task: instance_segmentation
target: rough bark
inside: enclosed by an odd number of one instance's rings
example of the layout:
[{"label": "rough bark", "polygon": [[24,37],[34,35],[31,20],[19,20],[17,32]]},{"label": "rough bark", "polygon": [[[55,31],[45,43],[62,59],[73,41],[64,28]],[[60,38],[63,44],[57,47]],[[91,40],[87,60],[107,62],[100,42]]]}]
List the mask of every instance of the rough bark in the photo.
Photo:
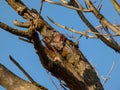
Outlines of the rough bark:
[{"label": "rough bark", "polygon": [[[42,64],[47,70],[51,72],[54,76],[60,80],[62,80],[66,83],[66,87],[70,88],[70,90],[103,90],[103,88],[99,79],[94,68],[93,68],[85,57],[75,44],[75,43],[68,39],[64,35],[57,31],[53,28],[41,17],[37,11],[28,9],[20,0],[6,0],[11,7],[20,15],[27,20],[31,24],[29,25],[28,26],[28,30],[22,33],[18,31],[17,33],[15,29],[12,28],[8,31],[19,36],[25,37],[30,40],[30,41],[34,46]],[[42,45],[38,34],[40,34],[42,36],[44,45]],[[9,27],[10,26],[5,27],[1,26],[4,25],[1,23],[0,27],[7,31]],[[37,90],[35,89],[27,89],[30,90]],[[13,31],[14,29],[15,31],[15,32]],[[15,89],[11,89],[14,90],[16,90]],[[5,87],[7,88],[6,85]],[[6,84],[8,84],[7,82]],[[12,86],[10,87],[12,88]],[[13,87],[15,87],[14,85]],[[22,87],[22,84],[21,85]]]},{"label": "rough bark", "polygon": [[43,87],[39,87],[31,83],[24,80],[17,76],[6,68],[6,67],[1,64],[0,65],[0,85],[1,85],[5,88],[7,89],[5,90],[48,90],[44,88]]}]

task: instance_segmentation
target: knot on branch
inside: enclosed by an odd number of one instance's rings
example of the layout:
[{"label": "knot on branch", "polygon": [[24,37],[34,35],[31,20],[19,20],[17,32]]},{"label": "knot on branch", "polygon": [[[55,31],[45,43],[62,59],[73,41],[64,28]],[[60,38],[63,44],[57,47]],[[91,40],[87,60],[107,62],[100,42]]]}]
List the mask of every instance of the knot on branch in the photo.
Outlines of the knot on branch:
[{"label": "knot on branch", "polygon": [[19,15],[23,15],[27,10],[27,7],[19,7],[18,6],[17,11]]}]

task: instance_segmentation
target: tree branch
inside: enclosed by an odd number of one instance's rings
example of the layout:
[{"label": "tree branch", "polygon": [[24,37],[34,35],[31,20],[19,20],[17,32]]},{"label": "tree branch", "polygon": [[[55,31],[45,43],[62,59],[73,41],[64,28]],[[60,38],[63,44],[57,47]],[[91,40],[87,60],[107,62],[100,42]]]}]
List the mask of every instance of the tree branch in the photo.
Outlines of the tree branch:
[{"label": "tree branch", "polygon": [[106,82],[110,79],[110,76],[114,68],[115,64],[114,62],[113,62],[111,67],[106,77],[103,77],[102,75],[103,81],[102,85],[104,86]]},{"label": "tree branch", "polygon": [[48,89],[44,89],[40,87],[38,87],[33,84],[29,82],[25,81],[19,77],[14,74],[1,64],[0,65],[0,85],[1,85],[7,89],[8,90],[46,90]]},{"label": "tree branch", "polygon": [[22,30],[18,30],[11,27],[6,24],[5,24],[1,22],[0,23],[0,28],[2,28],[2,29],[11,33],[18,36],[27,37],[25,38],[30,38],[29,34]]},{"label": "tree branch", "polygon": [[35,81],[33,79],[22,67],[12,56],[9,56],[10,60],[21,70],[26,77],[30,80],[32,84],[36,85],[38,87],[42,88],[43,90],[47,90],[47,89],[39,84]]},{"label": "tree branch", "polygon": [[120,30],[118,29],[114,26],[108,21],[107,20],[94,6],[90,0],[86,0],[86,2],[89,7],[92,11],[93,13],[99,20],[102,24],[103,25],[104,25],[110,28],[116,35],[120,36]]},{"label": "tree branch", "polygon": [[86,33],[88,32],[81,32],[74,29],[70,28],[66,26],[64,26],[55,22],[49,17],[48,18],[51,22],[57,26],[61,27],[62,28],[70,31],[75,33],[80,34],[83,36],[87,37],[88,38],[97,38],[99,37],[93,36],[91,36]]},{"label": "tree branch", "polygon": [[[86,30],[82,32],[79,31],[72,28],[70,28],[66,26],[60,24],[54,21],[49,17],[48,18],[51,22],[57,26],[62,28],[68,30],[77,34],[79,34],[88,38],[94,38],[98,39],[98,37],[96,36],[92,36],[87,33],[94,34],[96,34],[104,36],[106,38],[110,36],[113,37],[117,36],[115,35],[110,35],[112,34],[108,35],[110,34],[99,33],[93,32],[90,30]],[[97,30],[102,29],[104,28],[101,26],[97,26],[96,28]]]},{"label": "tree branch", "polygon": [[61,6],[71,9],[84,12],[91,12],[91,10],[83,8],[77,8],[72,6],[71,3],[68,2],[67,4],[63,3],[57,2],[50,0],[45,0],[45,2],[49,2],[48,3]]},{"label": "tree branch", "polygon": [[[92,33],[96,34],[96,36],[102,40],[106,45],[110,47],[116,51],[120,53],[120,47],[116,41],[112,38],[111,40],[111,37],[112,36],[111,34],[109,38],[108,38],[104,36],[104,34],[99,33],[95,27],[94,29],[94,27],[86,18],[83,14],[82,12],[84,11],[80,10],[76,10],[78,13],[80,17],[83,21],[90,29],[92,32]],[[103,20],[103,16],[99,13],[99,11],[97,11],[97,10],[93,5],[92,8],[93,6],[95,10],[93,10],[93,8],[88,9],[91,11],[91,10],[95,11],[93,12],[99,20],[101,21],[101,19],[103,23],[101,24],[104,24],[115,32],[115,35],[113,36],[118,36],[120,34],[120,30],[108,22],[105,18]],[[81,3],[80,5],[79,2],[75,0],[70,0],[69,4],[70,3],[75,9],[75,7],[78,8],[82,9]],[[64,27],[60,25],[58,25],[64,28],[67,28],[65,27]],[[51,1],[49,2],[56,3],[52,1]],[[90,2],[90,0],[86,1],[88,0],[85,1]],[[97,12],[96,15],[94,12]],[[74,32],[78,33],[78,32],[74,31]],[[79,32],[82,34],[84,33]],[[70,28],[69,30],[71,30]],[[68,28],[67,29],[68,31]]]},{"label": "tree branch", "polygon": [[[116,44],[110,40],[109,40],[102,35],[98,34],[95,35],[102,40],[106,45],[110,47],[114,50],[120,53],[120,46],[117,44]],[[82,20],[86,25],[87,26],[88,26],[91,31],[97,33],[99,33],[94,27],[87,19],[83,14],[81,11],[77,11],[78,14]],[[79,7],[79,6],[75,0],[71,0],[71,3],[73,3],[74,7]]]},{"label": "tree branch", "polygon": [[[41,61],[43,66],[48,70],[56,77],[61,80],[65,81],[68,87],[72,90],[75,90],[73,89],[77,90],[81,89],[82,90],[88,90],[84,83],[76,78],[74,75],[74,73],[68,70],[68,67],[63,67],[63,62],[65,60],[61,60],[62,62],[57,61],[59,60],[54,60],[57,59],[57,57],[60,58],[60,57],[55,55],[56,53],[53,52],[46,47],[43,47],[40,41],[39,40],[38,35],[34,33],[33,38],[34,36],[33,40],[34,42],[34,46],[36,50],[36,52],[38,55]],[[53,60],[53,54],[54,55],[56,56],[54,58]]]},{"label": "tree branch", "polygon": [[120,6],[116,0],[111,0],[111,1],[118,13],[120,16]]},{"label": "tree branch", "polygon": [[[94,69],[90,64],[85,57],[72,41],[67,39],[64,35],[60,33],[55,30],[40,16],[39,17],[39,13],[34,10],[30,10],[19,0],[6,0],[18,13],[20,15],[24,18],[31,22],[31,24],[29,28],[32,42],[36,51],[41,61],[43,66],[48,70],[56,77],[59,79],[64,81],[68,87],[72,90],[103,90],[102,84],[101,84],[99,79]],[[45,46],[43,46],[38,36],[38,31],[42,36],[42,38]]]},{"label": "tree branch", "polygon": [[30,26],[30,22],[20,22],[16,20],[14,20],[14,24],[17,26],[25,28],[29,28]]}]

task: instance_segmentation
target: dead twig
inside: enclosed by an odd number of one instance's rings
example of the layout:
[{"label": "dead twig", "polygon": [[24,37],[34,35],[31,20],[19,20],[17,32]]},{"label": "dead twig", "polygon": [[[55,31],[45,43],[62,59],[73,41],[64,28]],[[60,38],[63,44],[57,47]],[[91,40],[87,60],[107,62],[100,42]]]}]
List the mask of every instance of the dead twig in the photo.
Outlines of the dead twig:
[{"label": "dead twig", "polygon": [[61,27],[62,28],[70,31],[75,33],[80,34],[87,37],[88,38],[98,38],[95,36],[91,36],[86,33],[77,31],[78,30],[73,29],[63,25],[59,24],[55,22],[49,17],[48,18],[51,22],[57,26]]},{"label": "dead twig", "polygon": [[[86,12],[91,12],[91,10],[90,9],[86,9],[82,7],[83,8],[78,8],[71,6],[71,5],[58,2],[55,2],[51,0],[45,0],[45,2],[47,2],[51,4],[62,6],[68,8],[79,11]],[[81,6],[80,3],[79,5]]]},{"label": "dead twig", "polygon": [[35,82],[33,79],[23,68],[12,56],[9,56],[10,60],[21,70],[24,74],[31,82]]},{"label": "dead twig", "polygon": [[0,28],[2,28],[2,29],[11,33],[15,35],[24,37],[29,38],[30,38],[29,34],[27,33],[26,32],[26,31],[15,29],[2,22],[0,22]]},{"label": "dead twig", "polygon": [[[112,35],[100,33],[94,32],[90,30],[86,30],[83,32],[78,31],[72,28],[70,28],[66,26],[59,24],[53,20],[49,17],[48,18],[51,22],[57,26],[67,30],[73,32],[77,34],[79,34],[88,38],[94,38],[98,39],[98,37],[96,36],[88,35],[90,34],[94,34],[101,35],[108,39],[109,35],[111,37],[115,37],[117,35]],[[99,29],[104,27],[101,26],[100,28],[100,26],[95,28],[99,28]]]},{"label": "dead twig", "polygon": [[111,1],[119,15],[120,15],[120,6],[116,0],[111,0]]},{"label": "dead twig", "polygon": [[39,14],[41,15],[43,4],[45,0],[41,0],[40,9]]},{"label": "dead twig", "polygon": [[32,43],[33,42],[29,40],[21,37],[19,37],[19,39],[28,43]]},{"label": "dead twig", "polygon": [[46,70],[46,72],[48,76],[48,77],[54,86],[55,86],[56,90],[59,90],[57,86],[53,80],[50,74],[49,75],[49,71]]},{"label": "dead twig", "polygon": [[107,77],[103,77],[102,75],[103,82],[102,85],[104,86],[106,82],[110,79],[110,76],[114,68],[115,64],[114,62],[113,62],[111,67],[108,73]]},{"label": "dead twig", "polygon": [[39,84],[35,81],[34,80],[23,68],[12,56],[9,56],[10,60],[19,68],[26,77],[30,80],[32,84],[36,85],[38,87],[42,88],[43,90],[47,90],[47,89]]},{"label": "dead twig", "polygon": [[104,25],[111,29],[116,35],[120,36],[120,30],[114,26],[101,14],[95,7],[91,1],[92,0],[85,0],[87,4],[89,7],[89,8],[96,17],[97,19],[98,17],[98,19],[102,25]]},{"label": "dead twig", "polygon": [[17,26],[24,28],[29,28],[30,27],[30,23],[28,22],[19,22],[18,20],[14,20],[14,24]]},{"label": "dead twig", "polygon": [[98,11],[100,11],[102,6],[102,0],[100,0],[98,7],[97,6]]}]

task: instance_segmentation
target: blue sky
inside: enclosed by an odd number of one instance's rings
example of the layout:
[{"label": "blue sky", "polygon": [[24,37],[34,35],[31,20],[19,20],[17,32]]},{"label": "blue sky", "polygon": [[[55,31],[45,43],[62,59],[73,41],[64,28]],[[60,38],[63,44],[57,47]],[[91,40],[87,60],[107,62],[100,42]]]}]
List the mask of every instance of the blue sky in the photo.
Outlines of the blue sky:
[{"label": "blue sky", "polygon": [[[35,51],[32,45],[28,43],[22,41],[18,39],[18,37],[11,34],[1,29],[0,30],[0,62],[8,68],[13,72],[21,77],[26,80],[28,80],[21,72],[9,59],[9,55],[12,55],[33,78],[34,79],[42,85],[46,87],[50,90],[56,90],[56,89],[49,79],[45,69],[42,66],[39,61],[39,59],[35,52]],[[104,44],[104,43],[97,39],[87,39],[83,36],[79,41],[79,47],[80,49],[89,61],[90,62],[94,65],[95,65],[99,74],[99,76],[106,76],[113,62],[115,62],[115,66],[110,79],[104,86],[105,90],[120,90],[120,80],[118,79],[120,74],[120,55]],[[73,10],[58,6],[50,4],[44,3],[42,14],[42,15],[46,21],[47,20],[54,28],[60,32],[65,34],[67,37],[67,35],[71,35],[71,33],[54,25],[48,21],[47,16],[51,17],[53,19],[57,22],[64,25],[71,27],[80,31],[86,30],[88,29],[78,16],[76,12]],[[26,21],[19,16],[18,16],[16,12],[13,10],[11,8],[5,1],[6,0],[0,0],[0,21],[1,21],[15,28],[22,29],[15,26],[14,25],[12,21],[16,19],[20,21]],[[101,12],[111,23],[116,23],[114,22],[120,23],[119,18],[120,20],[120,18],[113,7],[113,6],[110,1],[111,0],[103,0],[102,5],[103,3],[103,6]],[[40,0],[23,0],[28,7],[33,8],[39,10],[40,2]],[[87,14],[85,14],[92,24],[95,26],[99,25],[99,23],[95,17],[91,14],[85,13]],[[60,87],[57,80],[53,77],[52,77],[58,86],[59,87]],[[120,38],[116,38],[116,39],[119,43],[120,45]],[[77,37],[80,35],[72,34]],[[1,86],[0,90],[4,90]],[[81,0],[79,1],[83,3],[83,1]]]}]

